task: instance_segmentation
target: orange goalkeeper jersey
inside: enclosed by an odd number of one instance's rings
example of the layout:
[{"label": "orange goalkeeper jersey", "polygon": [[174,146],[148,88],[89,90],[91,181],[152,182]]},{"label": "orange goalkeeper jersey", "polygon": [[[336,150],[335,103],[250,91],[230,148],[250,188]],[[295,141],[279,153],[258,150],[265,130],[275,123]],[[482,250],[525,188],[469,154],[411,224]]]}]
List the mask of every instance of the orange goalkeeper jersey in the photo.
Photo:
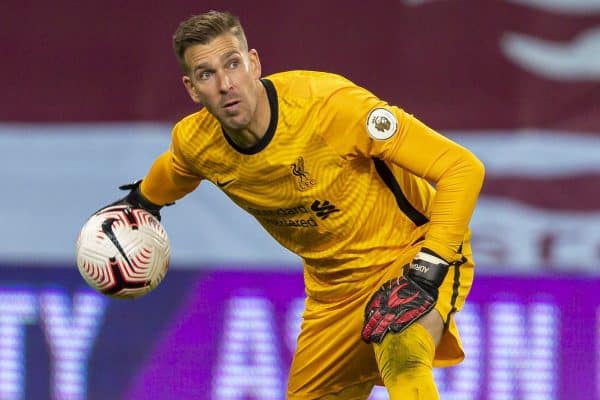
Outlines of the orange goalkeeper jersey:
[{"label": "orange goalkeeper jersey", "polygon": [[262,78],[271,108],[271,121],[265,136],[252,148],[240,148],[225,135],[216,119],[204,109],[188,116],[175,125],[170,149],[156,160],[141,186],[143,195],[159,205],[175,201],[196,188],[201,180],[209,180],[216,185],[239,206],[254,216],[277,241],[303,259],[307,293],[317,298],[331,298],[345,295],[361,280],[377,275],[376,271],[394,262],[398,255],[418,241],[450,262],[460,259],[459,248],[465,236],[482,182],[483,166],[469,151],[440,135],[400,108],[387,104],[368,91],[335,74],[306,71],[289,71]]}]

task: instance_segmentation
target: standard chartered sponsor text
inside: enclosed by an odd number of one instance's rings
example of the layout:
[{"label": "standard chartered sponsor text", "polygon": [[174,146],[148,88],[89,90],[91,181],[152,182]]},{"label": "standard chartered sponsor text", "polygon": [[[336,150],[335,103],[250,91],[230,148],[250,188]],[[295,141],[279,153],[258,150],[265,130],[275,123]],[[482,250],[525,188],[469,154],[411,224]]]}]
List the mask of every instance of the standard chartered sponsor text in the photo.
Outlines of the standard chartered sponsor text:
[{"label": "standard chartered sponsor text", "polygon": [[310,209],[303,205],[298,205],[298,206],[287,208],[263,209],[251,207],[247,207],[247,210],[256,217],[268,224],[281,227],[304,228],[309,228],[318,227],[317,223],[311,214]]}]

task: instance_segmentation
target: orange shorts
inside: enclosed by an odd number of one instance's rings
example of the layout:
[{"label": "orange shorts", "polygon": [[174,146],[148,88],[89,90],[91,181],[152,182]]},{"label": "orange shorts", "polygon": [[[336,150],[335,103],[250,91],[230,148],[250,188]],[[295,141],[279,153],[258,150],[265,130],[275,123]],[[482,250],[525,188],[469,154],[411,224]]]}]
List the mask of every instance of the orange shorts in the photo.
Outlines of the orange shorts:
[{"label": "orange shorts", "polygon": [[[410,252],[386,269],[386,273],[364,284],[372,286],[372,290],[364,292],[365,294],[350,300],[325,303],[307,297],[301,330],[289,376],[287,399],[293,400],[312,400],[356,386],[370,387],[381,382],[372,345],[363,342],[360,335],[363,323],[365,306],[374,292],[385,282],[400,275],[403,267],[414,257],[414,252]],[[463,307],[474,278],[474,267],[470,245],[466,241],[461,252],[468,261],[458,266],[452,266],[440,288],[436,309],[442,316],[447,328],[436,351],[434,367],[442,367],[454,365],[464,360],[464,353],[455,321],[452,315]]]}]

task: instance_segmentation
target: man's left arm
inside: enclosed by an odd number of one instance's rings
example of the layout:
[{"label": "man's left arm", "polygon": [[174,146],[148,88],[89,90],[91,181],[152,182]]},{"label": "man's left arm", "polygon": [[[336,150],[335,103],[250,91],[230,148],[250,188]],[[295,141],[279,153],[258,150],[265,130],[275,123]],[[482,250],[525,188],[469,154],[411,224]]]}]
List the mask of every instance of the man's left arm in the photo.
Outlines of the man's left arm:
[{"label": "man's left arm", "polygon": [[385,283],[373,296],[365,309],[365,322],[362,334],[363,339],[368,342],[380,342],[388,331],[399,332],[405,329],[432,309],[437,302],[438,290],[446,275],[451,264],[457,264],[461,262],[460,248],[477,200],[483,182],[484,172],[483,164],[468,150],[437,133],[410,115],[397,108],[393,108],[398,119],[398,128],[397,137],[381,142],[373,147],[379,151],[378,156],[385,161],[397,164],[414,174],[435,184],[436,192],[431,209],[430,226],[420,251],[410,264],[405,267],[403,275]]},{"label": "man's left arm", "polygon": [[319,119],[327,143],[346,159],[361,158],[377,158],[387,163],[397,165],[417,176],[435,184],[437,192],[428,216],[430,221],[428,230],[423,246],[450,263],[460,260],[462,256],[458,250],[465,234],[483,182],[484,166],[472,152],[431,129],[414,117],[397,107],[389,105],[363,88],[348,84],[331,95],[320,110]]},{"label": "man's left arm", "polygon": [[483,183],[484,167],[480,160],[469,150],[436,132],[411,115],[393,107],[398,118],[398,132],[396,137],[389,141],[381,143],[380,157],[385,161],[399,165],[410,172],[435,184],[436,192],[430,211],[428,231],[422,246],[449,263],[460,261],[462,257],[459,250],[472,215]]},{"label": "man's left arm", "polygon": [[[428,229],[420,251],[412,262],[406,266],[404,275],[386,283],[374,294],[365,311],[365,323],[362,335],[366,341],[380,341],[388,330],[399,331],[403,330],[434,307],[437,300],[438,290],[451,265],[463,261],[460,249],[482,185],[484,173],[483,164],[470,151],[436,132],[400,108],[391,106],[363,88],[350,84],[345,84],[329,96],[319,113],[322,129],[330,146],[346,159],[363,158],[377,158],[386,163],[394,164],[436,185],[436,193],[428,210]],[[348,133],[344,135],[336,134],[343,131]]]}]

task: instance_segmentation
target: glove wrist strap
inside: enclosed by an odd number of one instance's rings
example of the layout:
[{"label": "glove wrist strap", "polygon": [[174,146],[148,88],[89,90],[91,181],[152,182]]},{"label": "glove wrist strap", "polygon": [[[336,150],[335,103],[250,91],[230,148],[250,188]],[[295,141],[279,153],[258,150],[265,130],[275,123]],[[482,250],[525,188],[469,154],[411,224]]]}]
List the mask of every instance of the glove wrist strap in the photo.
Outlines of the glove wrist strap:
[{"label": "glove wrist strap", "polygon": [[119,189],[124,190],[130,190],[130,193],[126,197],[127,201],[133,206],[138,208],[142,208],[151,212],[159,212],[162,206],[154,203],[145,198],[140,192],[141,179],[131,184],[128,184],[120,186]]},{"label": "glove wrist strap", "polygon": [[153,203],[147,199],[139,192],[139,188],[137,188],[130,193],[130,197],[131,203],[144,209],[154,212],[157,212],[163,207],[154,203]]},{"label": "glove wrist strap", "polygon": [[407,275],[412,279],[434,288],[438,288],[442,283],[449,270],[449,264],[442,259],[429,253],[419,252],[411,262],[408,267]]}]

